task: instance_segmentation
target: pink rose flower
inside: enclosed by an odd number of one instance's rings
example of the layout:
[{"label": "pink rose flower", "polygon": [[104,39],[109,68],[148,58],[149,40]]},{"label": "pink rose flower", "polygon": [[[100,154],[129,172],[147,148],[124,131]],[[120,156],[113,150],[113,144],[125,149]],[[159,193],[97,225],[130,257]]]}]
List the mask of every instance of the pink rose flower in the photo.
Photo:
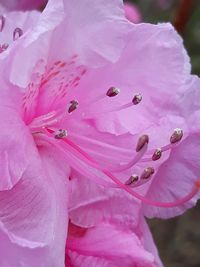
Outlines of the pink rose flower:
[{"label": "pink rose flower", "polygon": [[1,0],[1,5],[5,7],[8,10],[29,10],[38,8],[46,4],[47,0],[33,0],[35,1],[27,0]]},{"label": "pink rose flower", "polygon": [[[50,0],[42,15],[36,12],[30,22],[26,15],[18,27],[17,12],[15,19],[9,20],[10,14],[0,18],[2,38],[2,44],[9,44],[2,49],[0,71],[1,86],[0,95],[0,148],[1,175],[0,190],[0,230],[1,250],[0,265],[12,266],[19,264],[27,266],[63,267],[69,218],[73,224],[81,227],[90,228],[90,225],[81,225],[72,219],[72,200],[76,199],[80,208],[86,206],[81,198],[74,198],[69,184],[76,178],[83,177],[76,186],[77,192],[82,187],[85,177],[104,187],[105,198],[109,189],[116,194],[116,205],[106,206],[105,212],[111,220],[115,220],[113,211],[119,205],[124,206],[124,200],[129,199],[130,207],[138,208],[136,226],[142,215],[166,217],[174,216],[194,205],[199,196],[199,117],[199,103],[192,105],[191,95],[194,91],[198,96],[199,79],[190,75],[190,64],[180,38],[170,24],[151,25],[147,24],[135,25],[129,22],[124,16],[124,6],[121,0],[90,0],[74,1]],[[92,210],[100,215],[101,220],[93,224],[94,229],[89,229],[85,240],[91,248],[91,235],[95,234],[95,239],[102,242],[101,235],[108,232],[112,234],[118,248],[122,249],[124,260],[125,245],[119,242],[120,236],[124,236],[141,254],[138,263],[144,260],[153,264],[153,259],[140,239],[135,228],[129,238],[129,225],[124,231],[114,221],[103,221],[104,214],[94,205]],[[95,202],[94,187],[88,194],[88,198]],[[126,225],[122,212],[117,210],[122,224]],[[109,253],[113,251],[113,244],[107,242]],[[138,255],[129,253],[130,262]],[[116,262],[118,258],[116,254],[112,254]],[[127,215],[132,222],[133,218]],[[91,218],[96,218],[92,213]]]}]

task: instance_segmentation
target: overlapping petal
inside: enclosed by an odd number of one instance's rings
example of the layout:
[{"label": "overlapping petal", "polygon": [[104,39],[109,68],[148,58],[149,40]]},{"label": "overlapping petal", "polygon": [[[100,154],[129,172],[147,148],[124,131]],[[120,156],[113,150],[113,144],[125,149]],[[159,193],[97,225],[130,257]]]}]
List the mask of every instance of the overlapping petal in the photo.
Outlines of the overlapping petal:
[{"label": "overlapping petal", "polygon": [[69,235],[67,243],[67,252],[70,258],[72,266],[80,266],[80,264],[84,267],[90,265],[95,267],[100,266],[104,267],[113,266],[113,267],[126,266],[152,267],[155,266],[154,262],[154,258],[151,254],[144,250],[143,246],[138,238],[133,232],[129,231],[124,231],[114,225],[110,224],[103,223],[93,228],[87,230],[84,236],[80,238],[77,238]]},{"label": "overlapping petal", "polygon": [[62,164],[55,160],[55,153],[48,150],[44,145],[40,149],[40,156],[35,153],[29,160],[28,168],[24,173],[20,181],[11,190],[0,192],[0,216],[1,228],[4,232],[4,239],[6,239],[6,246],[10,249],[9,254],[13,253],[11,258],[3,254],[3,250],[1,250],[1,263],[10,266],[13,260],[17,266],[25,266],[22,264],[27,264],[33,266],[31,261],[37,262],[38,258],[34,259],[37,255],[40,259],[40,266],[55,266],[64,267],[64,253],[67,231],[67,224],[68,220],[67,211],[67,184],[68,168]]},{"label": "overlapping petal", "polygon": [[[13,72],[11,78],[12,82],[25,87],[27,84],[30,77],[30,72],[36,64],[39,59],[44,59],[47,63],[58,60],[66,60],[75,54],[78,54],[82,64],[86,64],[92,66],[98,66],[104,64],[109,61],[115,61],[119,58],[120,54],[126,43],[126,37],[130,28],[129,22],[124,18],[123,3],[119,0],[111,1],[100,0],[94,4],[92,0],[87,0],[81,1],[77,6],[77,2],[65,1],[64,3],[62,0],[56,1],[52,0],[48,2],[41,18],[35,26],[30,34],[20,42],[20,47],[17,48],[18,52],[14,57],[12,61],[13,67]],[[19,78],[15,71],[21,60],[23,52],[23,59],[28,55],[29,61],[24,63],[26,67],[23,70],[23,75]],[[82,27],[80,27],[84,25],[84,31]],[[46,49],[43,49],[44,45]]]},{"label": "overlapping petal", "polygon": [[70,183],[70,189],[69,212],[70,220],[75,224],[85,228],[94,226],[98,224],[102,221],[114,221],[118,224],[126,228],[127,226],[133,228],[137,225],[138,222],[140,206],[138,201],[134,199],[125,192],[118,189],[109,188],[98,185],[77,173],[72,173]]},{"label": "overlapping petal", "polygon": [[15,47],[17,39],[21,36],[26,34],[31,31],[34,26],[39,18],[40,17],[40,13],[36,11],[22,12],[9,12],[5,10],[1,10],[1,18],[0,22],[1,26],[1,31],[0,52],[0,58],[4,58],[7,55],[11,48]]},{"label": "overlapping petal", "polygon": [[5,85],[2,83],[3,87],[0,93],[0,119],[1,123],[0,140],[0,160],[1,164],[0,173],[1,178],[0,181],[0,190],[7,190],[12,188],[22,177],[26,171],[28,167],[30,161],[27,157],[27,155],[31,155],[35,153],[35,149],[33,141],[28,130],[25,126],[23,122],[20,117],[19,104],[22,96],[17,88],[12,87],[13,93],[9,90],[3,90]]},{"label": "overlapping petal", "polygon": [[[179,91],[183,90],[183,86],[190,76],[190,66],[188,57],[185,50],[181,39],[170,24],[151,25],[149,24],[134,25],[129,36],[128,44],[126,48],[123,52],[118,62],[96,70],[90,71],[82,83],[82,87],[87,88],[92,88],[92,90],[86,92],[82,89],[82,93],[92,102],[98,95],[98,91],[106,92],[110,86],[115,86],[121,89],[121,93],[113,100],[108,99],[94,104],[90,109],[98,107],[100,111],[95,118],[90,111],[91,118],[94,118],[97,125],[101,130],[106,130],[116,133],[121,133],[127,131],[135,132],[145,130],[153,124],[156,125],[157,120],[169,114],[175,115],[177,111],[176,98]],[[141,103],[137,106],[131,107],[125,110],[121,110],[117,112],[108,112],[111,105],[115,107],[127,103],[131,103],[133,96],[137,93],[141,93],[143,98]]]},{"label": "overlapping petal", "polygon": [[41,7],[41,6],[46,4],[47,1],[45,0],[36,0],[32,1],[26,0],[2,0],[1,3],[2,5],[6,7],[7,10],[29,10]]},{"label": "overlapping petal", "polygon": [[[199,174],[200,166],[199,159],[200,133],[191,134],[178,146],[172,150],[170,156],[166,162],[161,166],[155,176],[147,194],[148,199],[155,199],[162,202],[172,202],[177,200],[183,197],[189,193],[195,185],[195,181],[199,181]],[[175,216],[181,214],[188,208],[192,207],[200,196],[199,193],[193,198],[184,204],[180,204],[178,207],[170,208],[144,207],[145,214],[150,217],[158,217],[167,218]]]}]

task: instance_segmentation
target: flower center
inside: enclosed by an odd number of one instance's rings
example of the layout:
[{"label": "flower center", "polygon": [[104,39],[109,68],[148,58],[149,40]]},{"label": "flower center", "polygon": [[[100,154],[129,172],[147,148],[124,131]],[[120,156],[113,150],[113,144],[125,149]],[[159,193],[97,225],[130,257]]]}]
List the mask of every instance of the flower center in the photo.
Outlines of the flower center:
[{"label": "flower center", "polygon": [[[73,86],[77,86],[82,75],[86,72],[84,68],[74,66],[74,58],[65,63],[59,62],[54,63],[53,67],[46,70],[45,74],[40,74],[38,81],[29,85],[29,89],[24,97],[23,107],[24,115],[24,119],[29,127],[32,134],[44,139],[50,144],[55,146],[63,155],[69,165],[77,166],[81,165],[75,161],[82,162],[86,165],[96,170],[105,177],[110,178],[111,183],[101,177],[102,175],[97,176],[93,175],[93,179],[98,183],[105,186],[118,187],[124,190],[136,198],[147,204],[162,207],[173,207],[181,205],[190,200],[197,193],[199,186],[195,183],[191,191],[183,198],[173,202],[168,203],[164,203],[157,201],[153,201],[137,193],[132,189],[147,183],[152,178],[156,170],[153,166],[154,162],[159,160],[166,151],[170,151],[183,138],[183,131],[177,128],[171,135],[168,144],[162,147],[148,150],[149,137],[146,133],[139,138],[135,148],[135,156],[128,162],[124,163],[120,163],[116,166],[109,167],[109,169],[99,162],[79,145],[73,141],[71,129],[66,129],[64,126],[68,125],[68,118],[76,120],[77,116],[81,114],[81,119],[85,121],[85,127],[87,127],[87,120],[103,112],[104,110],[91,112],[88,108],[99,101],[108,101],[109,98],[119,97],[121,91],[116,87],[110,87],[103,95],[97,96],[91,101],[81,106],[78,100],[70,100],[67,105],[68,89],[71,90]],[[130,102],[114,107],[111,104],[105,112],[113,112],[128,108],[140,104],[142,100],[142,94],[136,93]],[[141,173],[134,173],[127,181],[123,182],[115,176],[124,171],[130,170],[137,165],[143,163],[148,163]],[[69,68],[75,70],[75,74],[70,75],[70,81],[65,75]],[[87,140],[92,143],[96,141],[88,137]],[[81,131],[75,135],[82,136]],[[55,92],[55,88],[60,88]]]}]

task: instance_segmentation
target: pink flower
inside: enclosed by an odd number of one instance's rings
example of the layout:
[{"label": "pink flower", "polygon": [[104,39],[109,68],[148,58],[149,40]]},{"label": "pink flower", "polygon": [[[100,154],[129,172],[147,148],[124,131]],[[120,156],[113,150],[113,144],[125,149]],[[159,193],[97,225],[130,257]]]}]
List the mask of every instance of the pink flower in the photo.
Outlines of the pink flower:
[{"label": "pink flower", "polygon": [[[61,137],[65,135],[65,131],[59,131],[60,128],[66,128],[66,123],[73,124],[75,112],[71,114],[66,110],[66,105],[72,100],[70,96],[65,97],[69,90],[78,88],[79,80],[83,78],[89,66],[100,66],[110,61],[116,61],[119,57],[124,46],[129,24],[123,17],[123,5],[113,0],[111,4],[104,0],[100,0],[94,5],[92,0],[87,4],[68,1],[51,1],[41,17],[38,13],[9,13],[1,17],[2,44],[8,43],[8,47],[2,51],[1,56],[0,76],[2,88],[0,92],[0,121],[1,125],[0,140],[1,147],[0,154],[0,173],[3,178],[0,182],[0,266],[27,266],[64,267],[64,261],[68,222],[68,178],[71,167],[82,169],[84,163],[79,165],[80,159],[76,160],[76,154],[70,144],[64,142]],[[68,109],[73,111],[73,102]],[[80,24],[84,24],[84,31],[80,28]],[[65,28],[66,35],[62,36]],[[81,45],[78,38],[82,39]],[[86,123],[86,127],[91,125]],[[62,41],[61,36],[65,37]]]},{"label": "pink flower", "polygon": [[127,18],[129,20],[134,23],[138,23],[141,22],[141,15],[137,7],[133,4],[126,2],[125,1],[124,7],[125,11],[125,15]]},{"label": "pink flower", "polygon": [[[1,265],[13,266],[14,263],[28,266],[63,267],[68,223],[68,207],[73,205],[68,198],[71,194],[68,177],[84,177],[104,186],[105,193],[112,186],[119,204],[124,206],[124,201],[129,197],[130,207],[135,207],[149,216],[169,217],[179,214],[194,204],[198,197],[199,181],[199,124],[199,104],[191,106],[191,98],[185,97],[199,85],[199,79],[190,75],[190,66],[181,40],[170,24],[151,25],[147,24],[135,25],[125,19],[123,2],[119,0],[100,0],[64,1],[50,0],[42,15],[37,14],[33,24],[21,24],[17,31],[10,25],[1,44],[8,43],[9,47],[1,54],[0,77],[1,81],[0,100],[1,131],[0,136],[0,171],[2,179],[0,185],[0,238],[6,242],[5,251],[0,258]],[[88,233],[95,233],[96,240],[100,240],[100,233],[106,233],[110,229],[117,241],[123,236],[141,252],[141,258],[150,260],[135,231],[128,239],[129,228],[122,230],[111,221],[103,222],[104,213],[99,212],[94,204],[92,211],[99,213],[101,220],[93,230],[89,229]],[[118,207],[107,206],[105,213],[113,220],[112,211]],[[1,18],[2,33],[6,31],[9,20]],[[78,206],[85,206],[81,199],[77,198]],[[119,209],[118,213],[124,225],[123,213]],[[14,32],[19,38],[7,39]],[[118,242],[118,248],[123,248],[124,258],[124,245]],[[109,250],[113,250],[112,244],[107,243]],[[131,259],[137,255],[128,253]],[[82,178],[79,182],[81,187],[84,182]],[[89,234],[88,244],[92,241]],[[69,217],[72,221],[72,209]],[[79,183],[75,188],[79,191]],[[127,198],[121,197],[126,193]],[[132,222],[133,218],[127,215]]]},{"label": "pink flower", "polygon": [[28,10],[35,9],[41,7],[41,6],[46,4],[47,0],[36,0],[32,1],[28,0],[1,0],[1,5],[5,7],[8,10]]}]

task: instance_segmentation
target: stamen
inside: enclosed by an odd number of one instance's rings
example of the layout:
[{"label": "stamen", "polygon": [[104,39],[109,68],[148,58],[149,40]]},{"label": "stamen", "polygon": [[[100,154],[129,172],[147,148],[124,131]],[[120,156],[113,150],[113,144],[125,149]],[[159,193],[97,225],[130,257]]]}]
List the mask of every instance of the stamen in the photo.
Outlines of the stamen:
[{"label": "stamen", "polygon": [[[108,97],[112,97],[116,96],[120,93],[120,89],[116,87],[111,87],[107,90],[106,94],[104,93],[100,95],[97,95],[96,97],[89,101],[85,103],[84,104],[84,114],[86,109],[87,110],[91,105],[97,104],[100,101],[104,100]],[[82,107],[80,107],[79,112],[82,110]],[[95,113],[95,115],[100,113],[98,112],[99,113]],[[94,113],[91,114],[94,115]]]},{"label": "stamen", "polygon": [[74,100],[72,100],[71,102],[70,100],[70,105],[68,109],[68,113],[70,113],[77,109],[79,104],[78,101]]},{"label": "stamen", "polygon": [[[45,139],[49,144],[54,146],[58,149],[63,153],[63,158],[65,158],[68,163],[72,158],[76,158],[76,157],[80,160],[85,161],[86,165],[90,163],[85,159],[86,158],[77,151],[75,151],[73,147],[69,144],[65,142],[65,143],[66,144],[62,145],[56,140],[52,138],[52,133],[48,128],[46,137],[44,134],[41,139]],[[102,174],[99,175],[99,176],[95,173],[94,175],[92,172],[88,178],[100,185],[105,187],[118,188],[118,185],[115,183],[107,181],[104,179],[102,179]],[[79,163],[79,161],[75,160],[72,165],[73,168],[80,168],[78,169],[82,171],[82,173],[85,173],[85,166]],[[88,176],[88,174],[85,174],[85,176]],[[62,139],[63,141],[65,140],[63,139]],[[66,152],[67,150],[67,154]]]},{"label": "stamen", "polygon": [[[172,143],[169,144],[164,146],[160,148],[162,152],[163,155],[163,151],[164,152],[168,151],[174,148],[174,144],[170,144]],[[152,158],[154,156],[150,156],[152,157],[145,158],[144,158],[140,161],[145,162],[152,161]],[[147,150],[147,155],[149,155],[155,153],[155,148],[154,150],[152,149],[148,151]]]},{"label": "stamen", "polygon": [[5,24],[5,17],[2,15],[0,15],[0,32],[2,32],[4,28]]},{"label": "stamen", "polygon": [[67,135],[67,131],[63,129],[60,129],[56,132],[55,133],[54,137],[57,139],[62,139],[66,137]]},{"label": "stamen", "polygon": [[[123,104],[119,106],[114,106],[107,105],[106,109],[105,110],[89,113],[91,112],[84,112],[84,117],[85,119],[89,119],[94,116],[99,115],[103,113],[107,113],[120,111],[131,107],[140,103],[142,99],[142,97],[140,94],[136,94],[130,102]],[[106,94],[109,97],[113,97],[119,94],[120,93],[120,89],[115,87],[110,87],[112,88],[109,88]],[[92,101],[91,101],[85,106],[89,106],[88,107],[93,104],[97,102],[98,101],[103,100],[105,96],[98,96],[97,98]],[[108,106],[108,110],[107,108]]]},{"label": "stamen", "polygon": [[23,32],[21,28],[15,28],[14,32],[13,33],[13,40],[15,41],[23,35]]},{"label": "stamen", "polygon": [[129,186],[138,181],[139,179],[138,175],[134,174],[132,175],[131,176],[125,183],[125,185],[129,185]]},{"label": "stamen", "polygon": [[146,179],[151,178],[149,177],[153,175],[155,171],[153,167],[148,167],[144,169],[143,173],[142,173],[140,178],[142,179]]},{"label": "stamen", "polygon": [[42,115],[33,119],[29,125],[29,128],[33,131],[34,131],[43,127],[46,127],[53,124],[58,122],[59,116],[61,114],[57,113],[59,112],[53,111],[51,112],[50,112],[44,115]]},{"label": "stamen", "polygon": [[116,96],[120,93],[120,89],[116,87],[110,87],[107,92],[106,94],[108,97],[112,97]]},{"label": "stamen", "polygon": [[170,138],[170,143],[173,144],[178,142],[182,139],[183,135],[183,130],[178,128],[176,128]]},{"label": "stamen", "polygon": [[177,143],[182,139],[183,135],[183,130],[178,128],[176,128],[170,138],[170,143],[162,147],[155,150],[152,150],[152,149],[147,152],[147,155],[149,155],[153,153],[153,156],[150,158],[145,158],[140,161],[144,162],[147,162],[152,160],[156,160],[160,158],[162,155],[162,153],[170,150],[173,149],[176,144]]},{"label": "stamen", "polygon": [[145,144],[148,144],[149,140],[149,136],[147,135],[142,135],[139,139],[137,144],[136,147],[136,152],[138,152],[143,148]]},{"label": "stamen", "polygon": [[155,161],[161,158],[162,154],[162,152],[161,148],[157,148],[152,156],[152,160]]},{"label": "stamen", "polygon": [[148,145],[146,142],[143,147],[141,149],[132,160],[128,163],[120,166],[116,168],[111,168],[110,170],[113,172],[122,172],[128,169],[129,169],[139,162],[142,158],[145,153],[146,153]]},{"label": "stamen", "polygon": [[136,105],[139,104],[142,100],[142,95],[141,94],[137,94],[133,97],[132,102],[135,106]]},{"label": "stamen", "polygon": [[134,197],[146,204],[149,205],[159,207],[170,208],[179,206],[184,204],[192,199],[198,192],[200,188],[200,181],[194,184],[194,186],[190,192],[185,196],[184,197],[173,202],[164,202],[154,201],[143,196],[134,191],[126,185],[124,184],[112,174],[106,170],[101,171],[105,174],[122,189],[123,189]]},{"label": "stamen", "polygon": [[[144,158],[143,159],[142,157],[141,162],[149,162],[153,160],[153,161],[157,160],[155,155],[153,154],[155,153],[157,149],[155,150],[156,149],[152,150],[152,149],[148,151],[147,151],[146,155],[150,157]],[[169,144],[164,146],[160,148],[161,152],[161,156],[162,156],[163,152],[169,151],[169,150],[173,149],[175,144],[171,144],[171,143]],[[154,155],[150,156],[148,155],[152,154]],[[158,154],[159,156],[159,151]]]},{"label": "stamen", "polygon": [[107,170],[100,167],[96,161],[92,158],[78,146],[70,140],[66,138],[62,140],[67,143],[69,145],[77,152],[89,162],[91,166],[99,170],[104,174],[110,178],[113,182],[119,186],[119,188],[123,189],[134,197],[149,205],[155,206],[158,207],[164,207],[169,208],[176,207],[182,205],[190,200],[196,195],[200,188],[200,181],[197,180],[194,184],[194,186],[190,192],[187,195],[180,199],[176,201],[172,202],[159,202],[151,200],[139,194],[131,189],[131,188],[124,184],[111,173]]},{"label": "stamen", "polygon": [[162,207],[169,208],[176,207],[182,205],[187,202],[191,200],[198,192],[200,188],[200,181],[194,184],[194,186],[190,192],[185,196],[184,197],[173,202],[164,202],[154,201],[143,196],[134,191],[124,184],[112,174],[106,170],[101,171],[105,174],[122,189],[123,189],[134,197],[140,200],[144,203],[150,205],[158,207]]}]

